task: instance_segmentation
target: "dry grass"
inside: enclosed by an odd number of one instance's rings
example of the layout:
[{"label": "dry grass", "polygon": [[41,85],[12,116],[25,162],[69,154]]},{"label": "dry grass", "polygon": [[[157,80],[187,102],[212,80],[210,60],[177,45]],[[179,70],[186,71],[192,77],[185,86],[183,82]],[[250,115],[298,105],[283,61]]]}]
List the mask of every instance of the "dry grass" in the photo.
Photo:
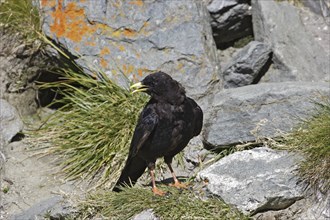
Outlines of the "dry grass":
[{"label": "dry grass", "polygon": [[98,79],[69,69],[62,69],[62,76],[60,81],[52,83],[43,84],[41,88],[50,88],[58,89],[58,93],[64,97],[55,102],[64,105],[49,117],[41,128],[30,134],[29,141],[38,148],[46,148],[47,154],[54,154],[58,156],[58,161],[63,168],[63,171],[69,179],[76,179],[93,180],[97,182],[97,185],[107,183],[108,187],[116,180],[125,162],[129,147],[130,142],[139,113],[147,99],[146,96],[138,95],[131,95],[129,91],[118,86],[114,83],[105,75],[100,72]]},{"label": "dry grass", "polygon": [[292,133],[285,137],[283,143],[281,143],[282,148],[300,152],[304,155],[306,159],[300,163],[299,170],[299,174],[303,181],[307,183],[309,187],[315,190],[319,190],[326,194],[330,194],[330,121],[330,104],[328,96],[322,103],[316,103],[316,108],[312,117],[302,121],[299,127]]},{"label": "dry grass", "polygon": [[0,2],[0,24],[4,25],[18,32],[24,36],[26,40],[26,43],[30,43],[34,41],[39,38],[38,32],[39,34],[41,30],[39,13],[37,7],[33,5],[32,0],[5,0]]},{"label": "dry grass", "polygon": [[73,218],[88,219],[91,217],[99,217],[102,219],[129,219],[141,212],[148,209],[152,209],[154,214],[161,219],[224,219],[228,220],[247,219],[249,218],[232,208],[219,199],[215,198],[210,198],[206,200],[200,199],[198,195],[194,192],[187,190],[180,191],[171,187],[162,186],[162,189],[170,193],[164,197],[154,196],[150,189],[140,188],[141,187],[125,188],[123,192],[117,193],[106,191],[100,191],[90,195],[85,202],[81,203],[81,209],[78,215]]}]

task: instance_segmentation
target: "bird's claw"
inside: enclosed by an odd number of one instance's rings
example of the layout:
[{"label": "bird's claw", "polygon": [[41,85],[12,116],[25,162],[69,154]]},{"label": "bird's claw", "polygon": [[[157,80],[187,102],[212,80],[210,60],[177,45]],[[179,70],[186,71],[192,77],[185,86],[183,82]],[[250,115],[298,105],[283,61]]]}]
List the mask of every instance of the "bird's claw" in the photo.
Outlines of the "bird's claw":
[{"label": "bird's claw", "polygon": [[160,196],[164,196],[167,194],[165,192],[161,190],[156,187],[155,187],[153,188],[152,189],[152,190],[154,194],[155,195]]},{"label": "bird's claw", "polygon": [[188,188],[188,184],[181,183],[180,181],[175,181],[174,183],[170,184],[169,185],[169,186],[178,188],[179,189],[187,189]]}]

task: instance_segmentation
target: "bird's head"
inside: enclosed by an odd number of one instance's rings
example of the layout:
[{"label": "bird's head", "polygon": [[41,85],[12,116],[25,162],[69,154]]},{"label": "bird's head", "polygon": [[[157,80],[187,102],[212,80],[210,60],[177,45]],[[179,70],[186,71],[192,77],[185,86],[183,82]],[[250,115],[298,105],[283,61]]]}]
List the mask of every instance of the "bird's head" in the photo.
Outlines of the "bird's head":
[{"label": "bird's head", "polygon": [[163,72],[156,72],[145,77],[142,81],[131,86],[132,92],[132,93],[139,92],[144,92],[148,94],[153,98],[158,101],[165,101],[174,104],[180,103],[184,100],[185,96],[185,91],[182,85],[167,74]]}]

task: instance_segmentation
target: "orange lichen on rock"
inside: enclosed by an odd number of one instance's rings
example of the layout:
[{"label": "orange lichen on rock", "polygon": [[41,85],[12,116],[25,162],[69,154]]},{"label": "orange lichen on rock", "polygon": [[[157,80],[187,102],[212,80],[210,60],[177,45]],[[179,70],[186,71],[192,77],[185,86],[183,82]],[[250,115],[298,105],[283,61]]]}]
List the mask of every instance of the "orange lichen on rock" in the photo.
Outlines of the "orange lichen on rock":
[{"label": "orange lichen on rock", "polygon": [[96,23],[95,26],[97,30],[100,30],[103,35],[109,35],[113,33],[113,29],[105,24],[101,23]]},{"label": "orange lichen on rock", "polygon": [[125,47],[122,45],[121,45],[117,48],[121,51],[125,51]]},{"label": "orange lichen on rock", "polygon": [[133,65],[129,65],[127,71],[127,73],[132,73],[134,70],[134,66]]},{"label": "orange lichen on rock", "polygon": [[59,1],[55,11],[52,14],[53,19],[54,17],[54,22],[52,26],[51,25],[50,30],[54,33],[59,37],[61,37],[64,35],[65,31],[65,16],[63,12],[62,5],[62,3],[63,2]]},{"label": "orange lichen on rock", "polygon": [[41,6],[44,6],[42,7],[47,6],[48,6],[49,1],[47,0],[41,0]]},{"label": "orange lichen on rock", "polygon": [[41,0],[41,7],[48,7],[46,6],[51,7],[55,7],[56,5],[56,0]]},{"label": "orange lichen on rock", "polygon": [[115,30],[117,31],[112,32],[112,36],[115,37],[119,38],[121,35],[121,31],[119,30]]},{"label": "orange lichen on rock", "polygon": [[50,26],[50,30],[58,37],[65,37],[75,42],[80,42],[85,35],[93,33],[96,29],[96,28],[88,24],[85,19],[85,12],[83,8],[78,7],[75,2],[69,2],[64,9],[63,4],[63,0],[59,0],[55,11],[50,14],[54,19],[54,23]]},{"label": "orange lichen on rock", "polygon": [[142,77],[143,74],[143,70],[142,69],[138,69],[137,71],[139,76]]},{"label": "orange lichen on rock", "polygon": [[112,37],[120,38],[123,37],[129,37],[127,38],[133,37],[137,35],[137,32],[131,29],[127,28],[123,29],[120,29],[112,31],[112,34],[111,32]]},{"label": "orange lichen on rock", "polygon": [[74,51],[79,52],[80,52],[80,47],[76,46],[74,47]]},{"label": "orange lichen on rock", "polygon": [[135,33],[137,32],[131,29],[126,29],[128,28],[124,29],[123,34],[124,36],[128,37],[132,37],[136,36],[137,33]]},{"label": "orange lichen on rock", "polygon": [[133,73],[134,69],[135,69],[133,65],[128,65],[128,66],[125,64],[123,64],[122,69],[123,74],[127,75],[131,73]]},{"label": "orange lichen on rock", "polygon": [[145,21],[139,33],[146,36],[147,34],[148,36],[149,32],[147,29],[148,26],[150,26],[150,23],[147,21]]},{"label": "orange lichen on rock", "polygon": [[101,51],[100,54],[103,55],[110,54],[110,49],[108,47],[104,47]]},{"label": "orange lichen on rock", "polygon": [[84,45],[89,46],[96,46],[96,43],[92,41],[88,41],[84,43],[86,44]]},{"label": "orange lichen on rock", "polygon": [[135,1],[131,1],[128,3],[132,5],[143,6],[143,4],[144,4],[142,0],[136,0]]},{"label": "orange lichen on rock", "polygon": [[124,73],[126,74],[127,70],[127,68],[125,64],[124,63],[122,68]]},{"label": "orange lichen on rock", "polygon": [[178,63],[177,66],[178,71],[179,70],[183,68],[184,65],[182,63]]},{"label": "orange lichen on rock", "polygon": [[101,58],[100,61],[100,63],[103,68],[107,68],[108,66],[108,65],[107,61],[103,58]]}]

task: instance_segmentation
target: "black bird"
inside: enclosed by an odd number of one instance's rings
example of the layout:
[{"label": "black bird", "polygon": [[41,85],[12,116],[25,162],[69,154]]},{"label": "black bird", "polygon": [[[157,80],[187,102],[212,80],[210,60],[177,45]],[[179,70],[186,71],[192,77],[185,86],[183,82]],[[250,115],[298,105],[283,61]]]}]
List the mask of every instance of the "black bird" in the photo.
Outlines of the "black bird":
[{"label": "black bird", "polygon": [[171,172],[174,182],[172,185],[178,188],[185,188],[185,185],[179,182],[173,170],[171,165],[173,157],[185,148],[191,138],[198,135],[201,132],[203,120],[203,113],[201,109],[194,100],[185,95],[185,90],[181,84],[173,79],[167,74],[162,72],[158,72],[149,75],[140,82],[130,86],[136,92],[146,92],[151,98],[141,113],[132,139],[126,164],[113,190],[120,191],[119,186],[134,184],[137,180],[144,172],[148,166],[152,181],[152,191],[158,195],[164,195],[164,193],[156,187],[154,174],[155,164],[157,158],[163,157]]}]

